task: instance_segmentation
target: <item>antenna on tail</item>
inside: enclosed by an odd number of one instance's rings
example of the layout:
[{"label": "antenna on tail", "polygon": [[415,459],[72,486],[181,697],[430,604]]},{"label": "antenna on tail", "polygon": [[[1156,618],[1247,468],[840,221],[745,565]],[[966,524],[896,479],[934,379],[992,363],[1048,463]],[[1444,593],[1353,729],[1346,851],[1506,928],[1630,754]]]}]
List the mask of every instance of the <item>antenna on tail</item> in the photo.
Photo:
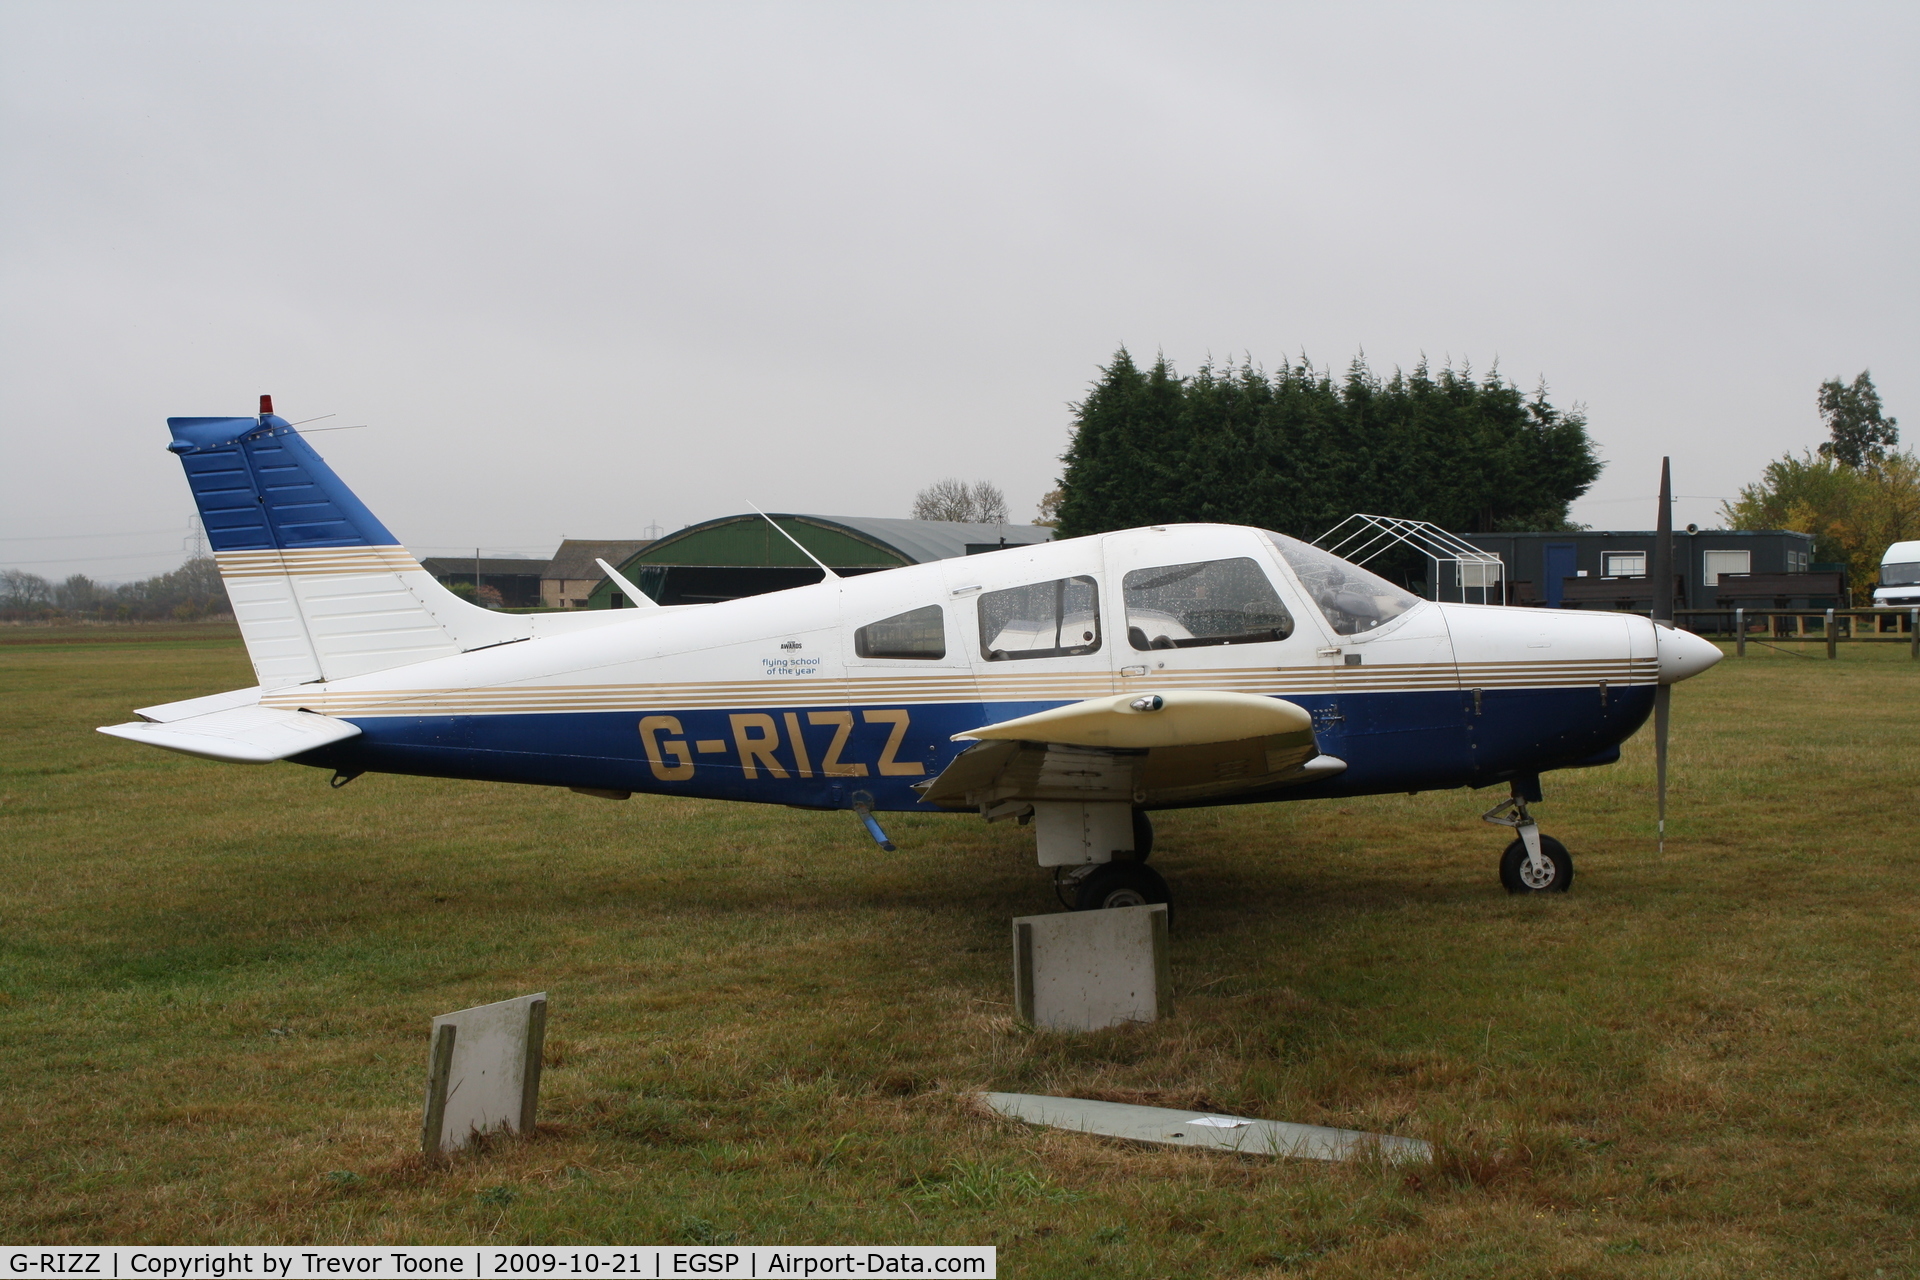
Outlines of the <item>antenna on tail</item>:
[{"label": "antenna on tail", "polygon": [[631,582],[603,558],[596,558],[595,562],[615,584],[619,586],[635,608],[657,608],[661,606]]},{"label": "antenna on tail", "polygon": [[827,579],[839,580],[841,576],[823,562],[786,530],[763,511],[750,503],[753,509],[806,556],[822,569]]}]

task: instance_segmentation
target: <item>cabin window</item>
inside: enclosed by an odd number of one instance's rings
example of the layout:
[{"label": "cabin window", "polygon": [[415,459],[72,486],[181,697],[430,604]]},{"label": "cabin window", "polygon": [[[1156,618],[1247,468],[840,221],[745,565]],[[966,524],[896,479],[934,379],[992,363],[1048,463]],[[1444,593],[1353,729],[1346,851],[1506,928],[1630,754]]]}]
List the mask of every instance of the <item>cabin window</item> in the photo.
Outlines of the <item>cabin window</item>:
[{"label": "cabin window", "polygon": [[1294,623],[1256,560],[1243,557],[1130,571],[1123,580],[1129,644],[1138,651],[1278,641],[1286,639]]},{"label": "cabin window", "polygon": [[1092,576],[1078,576],[982,594],[978,601],[982,655],[989,661],[1026,659],[1087,654],[1099,650],[1098,588]]},{"label": "cabin window", "polygon": [[1752,572],[1751,552],[1746,550],[1710,550],[1703,553],[1703,574],[1705,586],[1718,586],[1723,575],[1734,574],[1748,574]]},{"label": "cabin window", "polygon": [[1420,604],[1420,599],[1378,576],[1314,546],[1282,534],[1265,532],[1267,539],[1327,619],[1336,635],[1355,635],[1378,627]]},{"label": "cabin window", "polygon": [[1642,577],[1647,576],[1647,553],[1637,552],[1603,553],[1603,565],[1602,576],[1607,578]]},{"label": "cabin window", "polygon": [[855,650],[858,657],[935,660],[944,658],[946,651],[943,611],[939,605],[931,605],[894,615],[859,628],[855,631]]}]

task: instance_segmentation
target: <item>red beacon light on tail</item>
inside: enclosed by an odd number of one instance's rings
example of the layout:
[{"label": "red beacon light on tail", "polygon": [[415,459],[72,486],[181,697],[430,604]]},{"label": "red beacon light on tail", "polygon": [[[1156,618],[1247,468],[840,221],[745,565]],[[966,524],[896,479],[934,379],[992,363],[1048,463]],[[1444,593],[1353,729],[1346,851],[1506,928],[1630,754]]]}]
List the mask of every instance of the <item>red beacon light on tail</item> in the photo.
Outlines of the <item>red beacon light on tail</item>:
[{"label": "red beacon light on tail", "polygon": [[262,394],[259,398],[259,414],[262,416],[272,415],[274,411],[270,394]]}]

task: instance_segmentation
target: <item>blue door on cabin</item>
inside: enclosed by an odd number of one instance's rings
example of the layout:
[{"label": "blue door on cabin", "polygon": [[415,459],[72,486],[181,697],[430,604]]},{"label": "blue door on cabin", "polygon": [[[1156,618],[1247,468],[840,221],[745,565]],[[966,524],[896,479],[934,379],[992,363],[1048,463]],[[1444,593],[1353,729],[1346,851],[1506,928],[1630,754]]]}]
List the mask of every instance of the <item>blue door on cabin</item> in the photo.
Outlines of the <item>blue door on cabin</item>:
[{"label": "blue door on cabin", "polygon": [[1564,579],[1575,576],[1577,564],[1576,545],[1569,543],[1548,543],[1543,547],[1543,570],[1542,597],[1550,607],[1560,607],[1563,597]]}]

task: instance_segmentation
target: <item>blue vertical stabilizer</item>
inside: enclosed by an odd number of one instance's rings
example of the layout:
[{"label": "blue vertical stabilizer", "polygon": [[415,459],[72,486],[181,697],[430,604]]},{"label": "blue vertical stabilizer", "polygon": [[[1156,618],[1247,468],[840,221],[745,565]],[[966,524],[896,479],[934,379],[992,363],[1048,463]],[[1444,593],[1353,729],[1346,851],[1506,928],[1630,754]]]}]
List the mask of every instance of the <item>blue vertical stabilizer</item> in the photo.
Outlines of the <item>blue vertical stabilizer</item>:
[{"label": "blue vertical stabilizer", "polygon": [[260,417],[170,417],[171,451],[180,457],[260,686],[266,690],[351,677],[529,637],[532,628],[524,619],[479,608],[458,599],[432,578],[263,396]]},{"label": "blue vertical stabilizer", "polygon": [[398,541],[337,476],[311,446],[279,416],[269,413],[257,418],[169,417],[173,440],[168,449],[181,457],[210,545],[215,552],[362,546],[398,546]]}]

